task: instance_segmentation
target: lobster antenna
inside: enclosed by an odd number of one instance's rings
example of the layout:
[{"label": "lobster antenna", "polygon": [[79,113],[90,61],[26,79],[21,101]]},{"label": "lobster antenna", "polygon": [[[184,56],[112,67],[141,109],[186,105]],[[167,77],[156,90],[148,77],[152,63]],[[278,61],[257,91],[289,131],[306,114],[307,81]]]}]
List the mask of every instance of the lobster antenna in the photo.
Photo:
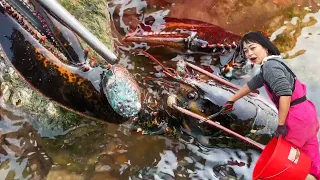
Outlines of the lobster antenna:
[{"label": "lobster antenna", "polygon": [[242,49],[241,45],[238,45],[235,50],[233,54],[227,62],[226,64],[228,64],[232,61],[233,64],[234,62],[234,61],[239,55],[242,50],[240,49]]}]

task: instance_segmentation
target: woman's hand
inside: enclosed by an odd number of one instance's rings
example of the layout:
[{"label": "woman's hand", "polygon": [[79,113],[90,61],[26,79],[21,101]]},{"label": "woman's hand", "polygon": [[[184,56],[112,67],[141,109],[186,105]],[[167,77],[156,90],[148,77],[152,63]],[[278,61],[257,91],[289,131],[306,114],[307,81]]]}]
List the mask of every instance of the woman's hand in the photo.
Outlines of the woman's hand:
[{"label": "woman's hand", "polygon": [[229,113],[234,110],[234,105],[233,107],[234,102],[246,95],[250,93],[251,91],[246,83],[244,86],[237,91],[235,95],[230,98],[226,104],[222,107],[220,111],[222,113],[220,114],[225,114]]},{"label": "woman's hand", "polygon": [[234,105],[233,107],[234,102],[232,101],[228,101],[221,109],[221,111],[220,109],[221,114],[226,114],[231,113],[234,109]]},{"label": "woman's hand", "polygon": [[275,133],[275,136],[278,137],[281,135],[283,138],[287,135],[288,131],[287,127],[284,123],[284,125],[278,125],[277,129]]}]

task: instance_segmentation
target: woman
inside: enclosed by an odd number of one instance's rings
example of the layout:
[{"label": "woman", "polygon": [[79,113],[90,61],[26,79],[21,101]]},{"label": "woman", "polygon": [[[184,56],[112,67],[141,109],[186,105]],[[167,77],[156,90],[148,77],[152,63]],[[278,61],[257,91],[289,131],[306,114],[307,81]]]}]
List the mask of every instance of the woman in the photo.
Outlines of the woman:
[{"label": "woman", "polygon": [[319,145],[317,135],[319,128],[319,124],[315,107],[313,103],[306,99],[306,87],[297,79],[295,75],[283,62],[280,56],[280,52],[274,44],[260,32],[249,32],[242,37],[240,44],[239,52],[234,53],[237,54],[242,54],[247,59],[251,60],[253,63],[261,65],[261,72],[256,75],[241,88],[222,108],[223,114],[230,112],[234,109],[233,104],[239,99],[251,92],[263,86],[266,88],[267,93],[278,109],[278,118],[279,116],[278,126],[276,133],[277,136],[281,135],[286,140],[290,142],[308,155],[312,160],[312,166],[310,172],[313,175],[318,179],[320,179],[320,164]]}]

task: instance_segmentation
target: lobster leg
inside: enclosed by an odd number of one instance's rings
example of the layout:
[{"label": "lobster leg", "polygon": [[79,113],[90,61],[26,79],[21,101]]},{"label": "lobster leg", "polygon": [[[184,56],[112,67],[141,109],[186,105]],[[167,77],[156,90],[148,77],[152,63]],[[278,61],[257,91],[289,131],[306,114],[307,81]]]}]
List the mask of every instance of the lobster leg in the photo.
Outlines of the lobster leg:
[{"label": "lobster leg", "polygon": [[215,25],[200,21],[188,19],[180,19],[167,17],[163,18],[164,22],[155,22],[153,17],[146,21],[137,25],[136,29],[127,34],[123,39],[124,42],[146,43],[147,46],[156,47],[160,46],[169,48],[183,53],[192,54],[201,54],[214,55],[217,53],[224,53],[236,48],[239,41],[241,37],[240,36]]},{"label": "lobster leg", "polygon": [[141,34],[141,35],[137,33],[133,33],[126,35],[123,39],[124,42],[147,43],[147,45],[157,47],[167,47],[179,51],[183,53],[194,54],[211,54],[211,55],[219,53],[224,53],[233,49],[237,47],[234,41],[232,44],[227,43],[223,44],[221,43],[211,44],[207,41],[203,40],[198,37],[196,32],[183,33],[173,32],[145,32]]},{"label": "lobster leg", "polygon": [[79,40],[74,33],[58,21],[41,6],[37,1],[38,0],[31,0],[32,3],[35,8],[34,12],[33,13],[37,15],[38,19],[42,22],[42,25],[46,32],[47,38],[59,47],[59,50],[66,56],[68,60],[70,60],[72,64],[81,64],[85,63],[86,59],[87,59],[88,51],[83,49],[82,45],[79,42]]},{"label": "lobster leg", "polygon": [[[195,118],[201,122],[204,122],[208,124],[224,131],[225,132],[230,134],[252,145],[256,147],[261,150],[263,150],[265,146],[259,143],[241,135],[227,128],[226,128],[218,123],[212,121],[207,118],[204,117],[194,113],[181,107],[177,106],[176,97],[175,95],[168,96],[167,103],[169,107],[177,110],[187,115]],[[204,121],[203,120],[203,119],[207,119]]]},{"label": "lobster leg", "polygon": [[[221,78],[216,75],[213,74],[192,64],[187,62],[185,62],[187,66],[188,66],[197,71],[209,77],[214,80],[219,82],[220,83],[235,89],[239,90],[241,88],[237,86],[228,81]],[[249,95],[253,96],[257,96],[257,94],[255,93],[249,93]]]},{"label": "lobster leg", "polygon": [[82,25],[67,11],[57,2],[54,0],[49,1],[47,0],[37,0],[42,6],[50,11],[54,16],[58,18],[84,40],[99,54],[110,63],[113,64],[117,61],[117,56],[113,53],[101,42],[90,32]]},{"label": "lobster leg", "polygon": [[[180,67],[180,69],[185,69],[187,65],[188,66],[193,69],[207,76],[215,81],[216,81],[224,85],[228,86],[237,90],[238,90],[241,88],[237,86],[228,81],[223,79],[216,75],[196,66],[192,64],[187,62],[184,62],[180,64],[185,67]],[[165,74],[170,77],[177,79],[177,78],[182,82],[184,82],[182,78],[181,80],[181,77],[177,77],[176,75],[171,73],[167,68],[154,57],[150,54],[145,51],[139,50],[143,53],[146,54],[149,58],[155,62],[163,68]],[[249,95],[253,96],[257,96],[257,94],[255,93],[250,93]]]}]

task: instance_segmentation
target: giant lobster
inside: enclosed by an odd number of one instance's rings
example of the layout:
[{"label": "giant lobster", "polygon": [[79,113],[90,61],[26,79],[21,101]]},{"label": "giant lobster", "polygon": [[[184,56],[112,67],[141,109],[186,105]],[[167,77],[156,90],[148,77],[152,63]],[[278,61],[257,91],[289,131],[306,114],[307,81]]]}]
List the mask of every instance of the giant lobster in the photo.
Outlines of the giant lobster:
[{"label": "giant lobster", "polygon": [[[189,71],[188,67],[178,65],[176,70],[169,69],[146,51],[134,51],[142,58],[149,57],[162,67],[165,77],[153,80],[167,85],[158,87],[168,90],[164,100],[151,104],[147,94],[148,83],[144,84],[144,88],[140,88],[142,80],[136,78],[123,66],[115,63],[115,56],[108,50],[91,34],[69,16],[65,17],[63,8],[57,2],[38,0],[22,1],[0,0],[0,22],[5,25],[0,30],[0,48],[23,79],[36,90],[51,100],[74,112],[99,121],[115,123],[123,123],[127,121],[136,128],[140,126],[145,134],[159,134],[183,129],[194,133],[193,127],[199,127],[195,118],[200,116],[204,118],[217,112],[224,102],[235,92],[236,86],[189,63],[187,65],[197,71]],[[229,116],[216,114],[215,120],[242,135],[252,135],[253,139],[266,143],[265,138],[270,139],[271,135],[275,129],[277,120],[276,113],[272,106],[262,101],[256,95],[251,94],[236,104],[236,111]],[[222,53],[226,50],[230,50],[237,47],[233,41],[238,41],[238,36],[224,31],[216,26],[196,21],[187,21],[191,24],[184,26],[189,32],[171,33],[177,41],[171,45],[168,41],[168,47],[180,47],[177,49],[196,51],[207,53]],[[88,51],[84,49],[78,40],[78,36],[85,40],[95,50],[111,64],[105,65],[94,63],[88,57]],[[136,34],[126,36],[124,41],[146,41],[157,45],[158,34],[153,32],[148,34],[148,38],[141,37]],[[200,39],[210,28],[218,32],[222,31],[221,36],[212,36],[205,41]],[[208,126],[204,126],[206,129],[200,128],[201,132],[210,136],[214,136],[213,132],[221,132],[216,129],[208,131]],[[172,19],[167,25],[176,29],[175,24],[181,25],[178,19]],[[220,41],[223,36],[233,37],[231,39]],[[173,104],[172,95],[176,96]],[[189,112],[182,111],[177,106]],[[168,33],[159,33],[166,36]],[[134,32],[138,33],[139,29]],[[186,64],[181,61],[182,65]]]}]

